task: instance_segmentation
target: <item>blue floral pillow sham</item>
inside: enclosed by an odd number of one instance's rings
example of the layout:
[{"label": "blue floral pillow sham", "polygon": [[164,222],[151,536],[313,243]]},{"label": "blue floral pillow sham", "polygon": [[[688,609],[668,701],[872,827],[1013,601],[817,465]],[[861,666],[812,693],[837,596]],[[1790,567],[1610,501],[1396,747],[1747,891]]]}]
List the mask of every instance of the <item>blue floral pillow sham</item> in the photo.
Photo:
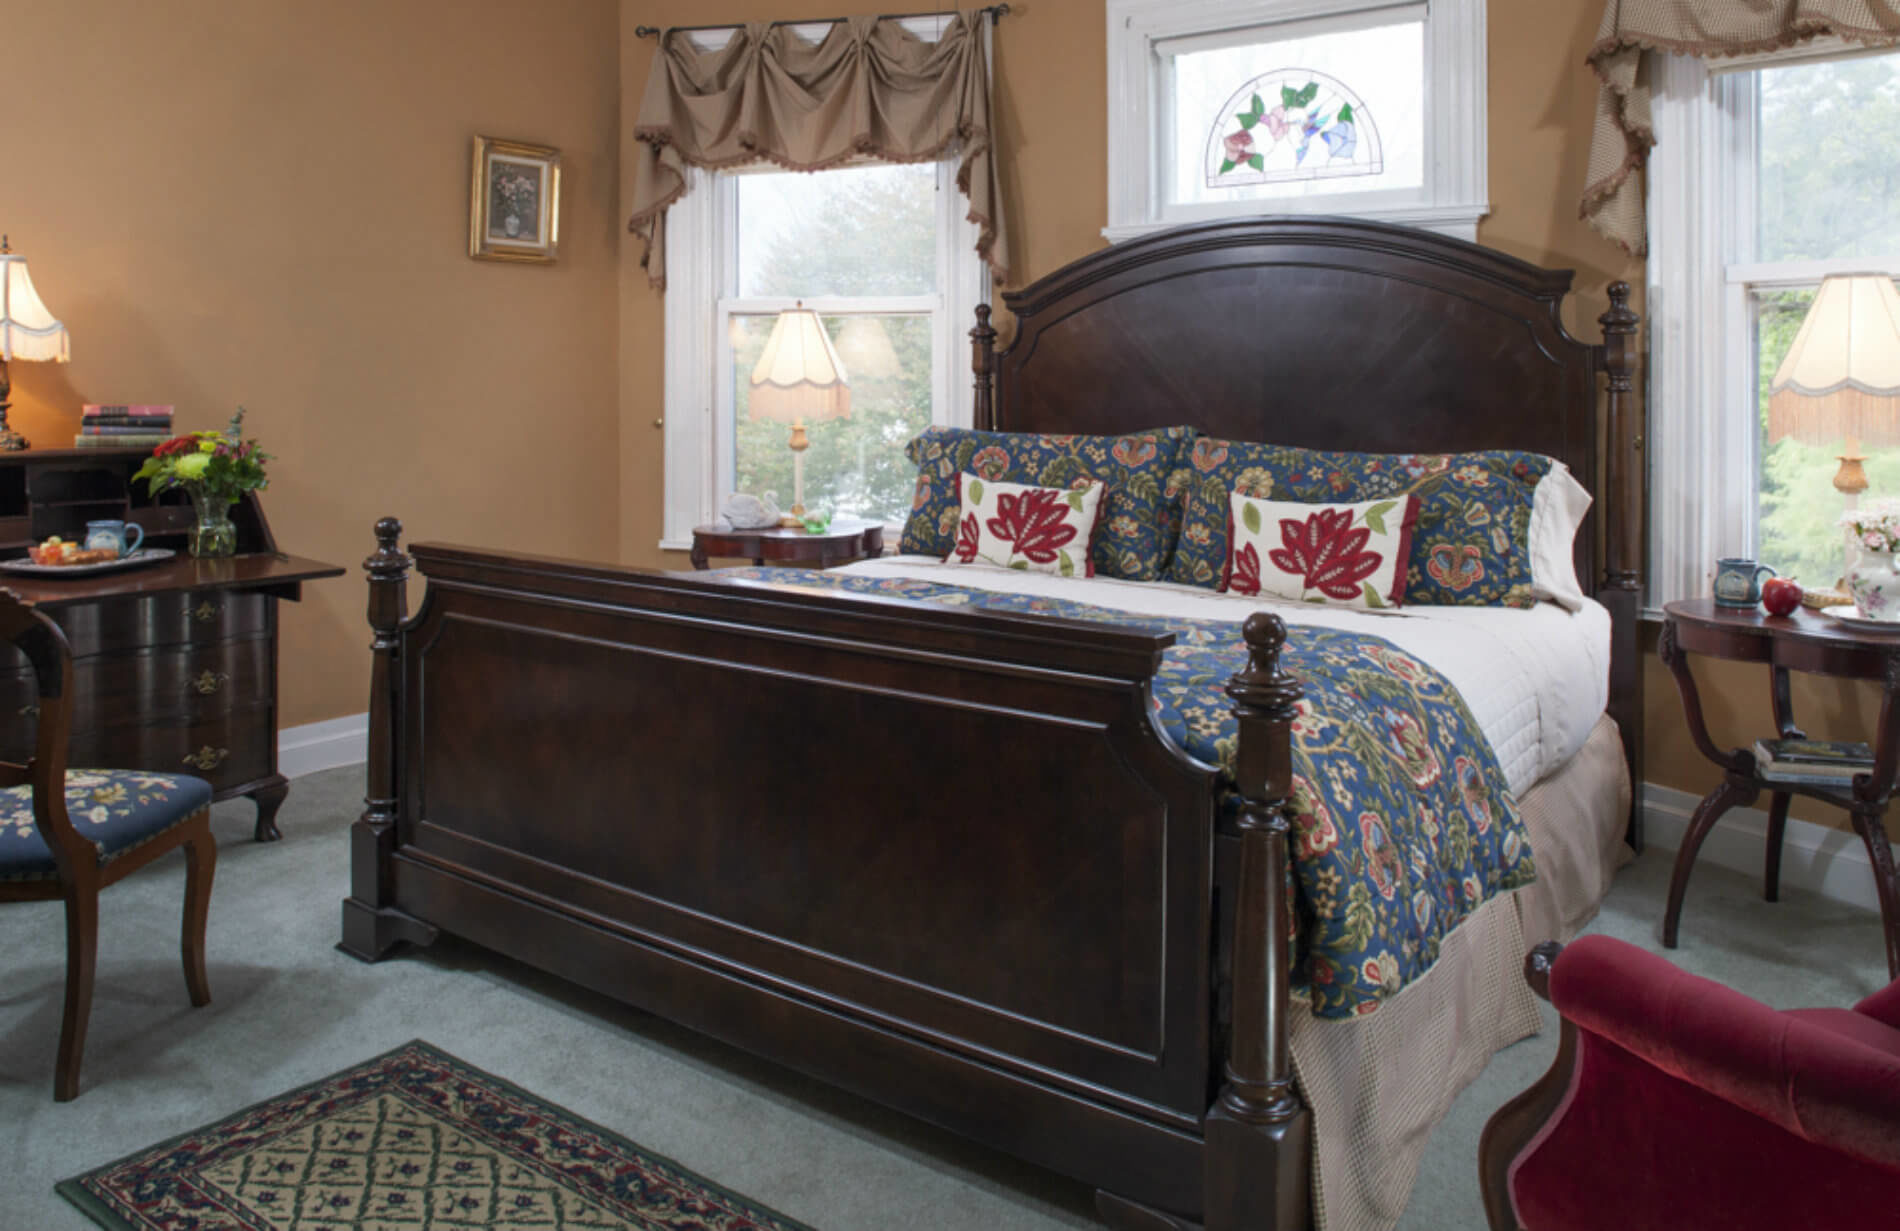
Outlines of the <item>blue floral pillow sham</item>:
[{"label": "blue floral pillow sham", "polygon": [[958,475],[967,471],[987,480],[1066,488],[1079,482],[1098,481],[1107,485],[1091,549],[1096,574],[1141,582],[1163,577],[1174,538],[1164,527],[1164,482],[1177,465],[1192,429],[1175,427],[1114,437],[993,432],[932,426],[908,444],[906,454],[919,470],[912,509],[900,541],[901,552],[946,557],[953,548],[959,514]]},{"label": "blue floral pillow sham", "polygon": [[1457,454],[1387,454],[1323,451],[1204,437],[1194,439],[1167,480],[1165,498],[1183,501],[1183,521],[1167,577],[1178,583],[1218,589],[1229,547],[1228,512],[1232,493],[1311,503],[1349,503],[1415,493],[1419,503],[1403,593],[1403,604],[1532,606],[1535,602],[1528,540],[1535,487],[1553,466],[1553,459],[1531,452],[1499,450]]}]

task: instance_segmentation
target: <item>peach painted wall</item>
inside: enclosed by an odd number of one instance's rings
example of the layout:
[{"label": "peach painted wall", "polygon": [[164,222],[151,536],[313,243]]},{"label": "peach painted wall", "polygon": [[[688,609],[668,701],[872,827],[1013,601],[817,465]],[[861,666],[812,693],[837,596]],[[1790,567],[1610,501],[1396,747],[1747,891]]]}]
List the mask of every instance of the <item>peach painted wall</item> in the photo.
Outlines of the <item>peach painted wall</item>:
[{"label": "peach painted wall", "polygon": [[[73,365],[15,364],[16,424],[46,445],[71,436],[81,401],[174,401],[183,427],[217,427],[239,401],[250,407],[253,432],[279,457],[266,504],[285,548],[348,566],[352,576],[316,585],[284,617],[283,718],[288,725],[361,711],[367,670],[360,562],[376,515],[400,514],[412,535],[684,568],[683,556],[661,551],[662,306],[625,242],[620,134],[630,130],[654,46],[634,26],[801,17],[774,0],[553,0],[533,12],[487,0],[376,2],[62,0],[9,14],[10,98],[26,101],[6,140],[0,220],[74,337]],[[1642,270],[1575,218],[1595,94],[1581,59],[1600,13],[1600,0],[1490,0],[1490,214],[1479,239],[1523,259],[1578,271],[1567,324],[1588,337],[1614,278],[1642,287]],[[1106,214],[1105,19],[1096,0],[1028,0],[996,31],[996,125],[1019,286],[1099,247]],[[480,263],[465,256],[468,141],[476,132],[556,145],[566,152],[562,259],[551,268]],[[1648,765],[1651,780],[1700,793],[1713,779],[1682,737],[1673,686],[1650,659]],[[1700,665],[1718,737],[1745,743],[1767,708],[1757,673]],[[1797,680],[1796,706],[1817,734],[1864,736],[1872,724],[1872,692],[1863,687]],[[828,12],[885,11],[877,0],[838,0]]]},{"label": "peach painted wall", "polygon": [[[0,152],[0,227],[29,262],[38,289],[72,333],[72,364],[15,363],[15,425],[42,446],[70,445],[83,401],[174,402],[182,429],[220,427],[241,402],[252,434],[277,456],[264,504],[283,549],[349,567],[349,577],[312,584],[282,615],[281,720],[288,726],[363,711],[369,685],[363,560],[378,515],[399,514],[415,537],[487,542],[609,559],[616,553],[616,323],[618,16],[613,0],[561,0],[533,5],[485,0],[164,0],[64,0],[8,6],[5,27],[9,116]],[[478,133],[554,145],[565,151],[562,253],[553,267],[476,262],[466,255],[471,138]]]}]

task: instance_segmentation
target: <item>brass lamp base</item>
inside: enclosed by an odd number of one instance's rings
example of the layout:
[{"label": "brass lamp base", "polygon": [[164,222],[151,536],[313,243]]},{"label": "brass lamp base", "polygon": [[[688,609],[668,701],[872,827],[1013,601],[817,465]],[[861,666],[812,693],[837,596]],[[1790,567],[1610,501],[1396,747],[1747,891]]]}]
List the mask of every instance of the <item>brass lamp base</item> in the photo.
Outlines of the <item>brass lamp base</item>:
[{"label": "brass lamp base", "polygon": [[30,443],[8,425],[7,416],[10,405],[10,379],[5,358],[0,358],[0,451],[21,451],[30,449]]}]

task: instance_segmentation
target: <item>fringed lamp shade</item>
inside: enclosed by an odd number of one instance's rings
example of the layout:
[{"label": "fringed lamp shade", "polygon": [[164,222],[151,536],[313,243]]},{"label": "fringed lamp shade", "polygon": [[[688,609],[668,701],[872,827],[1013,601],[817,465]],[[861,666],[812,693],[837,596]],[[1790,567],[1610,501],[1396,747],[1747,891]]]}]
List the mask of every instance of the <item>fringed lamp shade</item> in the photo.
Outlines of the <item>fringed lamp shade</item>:
[{"label": "fringed lamp shade", "polygon": [[70,344],[67,330],[48,310],[33,286],[24,257],[0,249],[0,362],[16,359],[66,362],[70,360]]},{"label": "fringed lamp shade", "polygon": [[1846,438],[1850,454],[1863,442],[1882,446],[1900,444],[1900,294],[1891,278],[1883,275],[1842,275],[1825,278],[1791,347],[1770,384],[1767,432],[1770,441],[1790,437],[1811,444],[1829,444]]},{"label": "fringed lamp shade", "polygon": [[850,392],[846,370],[816,311],[800,306],[780,313],[750,379],[749,416],[788,424],[850,417]]}]

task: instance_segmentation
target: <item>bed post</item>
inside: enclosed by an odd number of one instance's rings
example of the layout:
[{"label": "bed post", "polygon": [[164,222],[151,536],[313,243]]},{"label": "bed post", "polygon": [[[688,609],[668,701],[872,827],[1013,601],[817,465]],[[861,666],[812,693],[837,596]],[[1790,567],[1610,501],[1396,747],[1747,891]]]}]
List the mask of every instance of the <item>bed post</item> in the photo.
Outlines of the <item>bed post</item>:
[{"label": "bed post", "polygon": [[437,930],[394,909],[388,859],[396,844],[395,818],[399,795],[398,748],[401,726],[402,678],[399,659],[400,627],[406,616],[406,581],[411,560],[397,545],[402,524],[391,516],[376,522],[377,550],[362,565],[369,576],[368,616],[374,635],[367,757],[366,809],[351,831],[351,895],[343,901],[340,950],[367,962],[377,960],[401,940],[424,944],[434,941]]},{"label": "bed post", "polygon": [[969,333],[972,343],[972,367],[975,378],[974,387],[973,427],[979,430],[994,431],[996,427],[993,385],[994,359],[994,342],[998,332],[990,325],[991,305],[979,304],[975,306],[976,324]]},{"label": "bed post", "polygon": [[1643,848],[1641,793],[1643,788],[1642,669],[1639,635],[1646,483],[1642,454],[1643,438],[1634,402],[1633,375],[1639,317],[1629,306],[1630,284],[1619,280],[1609,286],[1610,308],[1598,319],[1604,335],[1599,360],[1608,377],[1607,452],[1604,489],[1608,498],[1600,504],[1605,514],[1605,565],[1597,596],[1612,616],[1608,713],[1619,725],[1632,784],[1632,804],[1627,831],[1629,843],[1639,854]]},{"label": "bed post", "polygon": [[1243,799],[1238,822],[1241,846],[1234,917],[1231,1044],[1222,1088],[1205,1121],[1205,1231],[1238,1231],[1266,1227],[1289,1231],[1308,1226],[1311,1135],[1308,1112],[1293,1092],[1289,1044],[1291,905],[1286,896],[1291,778],[1291,728],[1303,690],[1296,679],[1280,667],[1279,656],[1288,634],[1282,618],[1269,612],[1254,612],[1242,627],[1250,661],[1226,686],[1239,723],[1234,779]]}]

